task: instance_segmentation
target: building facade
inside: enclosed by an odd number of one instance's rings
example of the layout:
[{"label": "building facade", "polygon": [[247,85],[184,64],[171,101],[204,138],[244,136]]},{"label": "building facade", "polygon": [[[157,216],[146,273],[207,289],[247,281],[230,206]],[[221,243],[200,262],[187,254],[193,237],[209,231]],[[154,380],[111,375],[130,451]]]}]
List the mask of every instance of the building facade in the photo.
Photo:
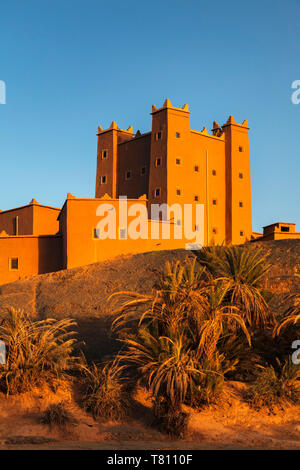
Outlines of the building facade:
[{"label": "building facade", "polygon": [[247,120],[239,125],[231,115],[227,121],[221,128],[216,121],[210,134],[205,127],[202,131],[191,130],[190,125],[190,114],[187,104],[180,108],[173,107],[168,99],[161,108],[152,107],[152,131],[141,135],[139,131],[134,135],[132,126],[125,130],[119,129],[114,121],[106,131],[99,127],[98,141],[96,188],[95,197],[99,198],[106,194],[113,198],[126,195],[130,198],[137,198],[146,193],[149,208],[154,204],[205,204],[205,243],[209,245],[212,241],[239,244],[251,239],[252,231],[252,220],[249,141]]},{"label": "building facade", "polygon": [[[152,228],[152,207],[164,205],[182,207],[187,204],[193,207],[200,205],[204,210],[203,244],[217,243],[240,244],[253,239],[252,224],[249,138],[247,120],[239,125],[231,115],[223,126],[214,121],[211,133],[205,128],[200,131],[190,129],[190,115],[188,105],[177,109],[167,99],[161,108],[152,107],[152,131],[142,134],[138,130],[134,135],[132,126],[123,131],[113,121],[109,129],[98,128],[97,168],[95,198],[91,199],[76,198],[69,193],[62,209],[38,204],[35,198],[27,205],[0,213],[0,285],[33,275],[90,264],[120,255],[167,249],[185,248],[188,241],[184,234],[180,239],[175,236],[177,226],[185,222],[162,211],[161,216],[155,220],[158,236],[132,239],[124,234],[124,229],[119,220],[119,198],[125,195],[129,212],[137,203],[147,209],[148,218],[146,222]],[[109,204],[116,216],[116,239],[100,239],[96,230],[100,218],[97,211],[99,204]],[[167,229],[173,234],[166,240],[162,234]]]}]

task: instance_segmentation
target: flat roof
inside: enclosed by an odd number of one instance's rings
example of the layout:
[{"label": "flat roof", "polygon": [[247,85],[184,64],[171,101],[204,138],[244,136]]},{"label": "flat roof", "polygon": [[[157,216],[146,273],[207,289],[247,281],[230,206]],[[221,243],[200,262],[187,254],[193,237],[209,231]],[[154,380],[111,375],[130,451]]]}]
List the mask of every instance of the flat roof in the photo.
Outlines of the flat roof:
[{"label": "flat roof", "polygon": [[51,206],[41,204],[37,203],[30,203],[23,206],[20,206],[15,208],[9,209],[2,211],[0,209],[0,215],[4,213],[5,213],[22,209],[32,206],[37,206],[54,210],[61,211],[61,210],[62,209]]},{"label": "flat roof", "polygon": [[272,226],[281,224],[288,225],[295,225],[293,226],[297,225],[295,223],[285,222],[275,222],[277,223],[270,224],[266,226],[263,226],[263,228],[271,227]]},{"label": "flat roof", "polygon": [[[115,201],[122,201],[122,196],[120,196],[116,198],[112,198],[108,195],[97,198],[82,198],[72,197],[68,198],[65,200],[61,210],[57,218],[57,220],[59,220],[61,215],[65,208],[67,201],[84,201],[89,202],[102,201],[106,201],[110,202]],[[147,202],[149,198],[142,198],[142,196],[139,198],[128,198],[124,195],[127,199],[123,198],[127,201],[146,202]]]}]

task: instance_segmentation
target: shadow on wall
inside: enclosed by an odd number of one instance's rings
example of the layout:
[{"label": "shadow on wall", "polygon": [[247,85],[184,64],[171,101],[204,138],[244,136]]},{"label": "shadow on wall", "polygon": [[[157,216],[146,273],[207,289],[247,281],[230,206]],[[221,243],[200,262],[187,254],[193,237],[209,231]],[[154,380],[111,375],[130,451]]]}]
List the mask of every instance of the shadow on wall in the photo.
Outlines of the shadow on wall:
[{"label": "shadow on wall", "polygon": [[41,274],[55,272],[62,269],[62,238],[56,235],[54,236],[40,236],[38,239],[38,273]]}]

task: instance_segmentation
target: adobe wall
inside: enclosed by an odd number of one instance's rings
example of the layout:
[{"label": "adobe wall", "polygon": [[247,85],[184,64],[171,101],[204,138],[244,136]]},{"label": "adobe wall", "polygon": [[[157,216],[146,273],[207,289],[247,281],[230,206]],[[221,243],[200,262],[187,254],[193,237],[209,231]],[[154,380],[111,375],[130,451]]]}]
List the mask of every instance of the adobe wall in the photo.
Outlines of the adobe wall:
[{"label": "adobe wall", "polygon": [[[5,284],[29,276],[51,272],[59,270],[62,266],[61,255],[61,237],[57,236],[17,236],[19,237],[10,236],[8,237],[0,237],[0,284]],[[18,270],[10,270],[10,258],[18,258]]]},{"label": "adobe wall", "polygon": [[[199,202],[205,204],[205,243],[208,244],[213,240],[217,243],[223,243],[226,238],[226,234],[225,230],[226,224],[226,189],[225,166],[225,144],[224,139],[206,135],[203,132],[191,131],[190,136],[190,141],[191,155],[189,168],[185,170],[185,178],[186,182],[191,181],[190,185],[186,184],[186,188],[187,196],[190,200],[194,200],[195,195],[199,195]],[[194,171],[195,164],[200,168],[198,173]],[[209,225],[209,231],[207,231],[207,221]],[[212,204],[215,199],[216,204]]]},{"label": "adobe wall", "polygon": [[59,230],[59,223],[57,219],[60,212],[60,209],[39,205],[33,205],[33,235],[55,235]]},{"label": "adobe wall", "polygon": [[250,158],[249,140],[247,122],[246,120],[241,124],[237,123],[231,115],[227,122],[222,128],[225,134],[226,170],[226,237],[227,241],[233,244],[241,244],[251,239],[252,231],[252,214],[251,191]]},{"label": "adobe wall", "polygon": [[291,240],[300,239],[300,232],[271,232],[273,233],[269,233],[258,238],[257,241],[265,241],[284,240]]},{"label": "adobe wall", "polygon": [[25,206],[1,212],[0,213],[0,234],[3,230],[9,235],[15,235],[14,230],[14,219],[18,216],[18,235],[49,235],[56,234],[59,229],[59,224],[57,218],[60,212],[60,209],[33,203]]},{"label": "adobe wall", "polygon": [[[68,198],[64,206],[60,218],[61,227],[64,268],[73,268],[115,258],[120,255],[125,255],[152,251],[185,248],[185,244],[190,240],[180,239],[174,239],[174,224],[170,224],[170,233],[171,239],[162,239],[161,235],[164,222],[155,222],[159,227],[159,239],[150,239],[151,221],[148,221],[148,227],[149,239],[140,239],[134,240],[130,238],[124,239],[119,239],[119,218],[118,201],[110,199],[78,199]],[[115,206],[117,223],[116,239],[108,239],[102,240],[94,237],[94,232],[101,217],[96,215],[96,211],[98,206],[105,203]],[[132,200],[128,199],[127,202],[129,211],[130,206],[137,203],[143,204],[146,209],[147,203],[147,199]],[[128,226],[136,218],[136,214],[128,218]]]},{"label": "adobe wall", "polygon": [[[145,194],[148,195],[149,175],[150,155],[151,135],[149,132],[148,134],[140,136],[126,142],[118,144],[117,176],[117,197],[121,195],[127,195],[128,198],[137,198]],[[131,175],[130,179],[126,180],[126,173],[129,169],[131,171]],[[146,168],[145,174],[142,174],[141,169]]]},{"label": "adobe wall", "polygon": [[9,235],[14,235],[14,221],[15,217],[18,217],[19,235],[33,235],[33,205],[28,205],[22,207],[0,212],[0,232],[5,231]]}]

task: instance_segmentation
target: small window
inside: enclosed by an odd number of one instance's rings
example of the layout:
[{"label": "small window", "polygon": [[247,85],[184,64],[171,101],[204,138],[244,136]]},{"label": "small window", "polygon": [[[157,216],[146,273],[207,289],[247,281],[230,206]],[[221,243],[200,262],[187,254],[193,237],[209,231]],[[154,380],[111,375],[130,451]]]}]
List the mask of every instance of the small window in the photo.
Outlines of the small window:
[{"label": "small window", "polygon": [[145,175],[146,173],[146,167],[141,167],[140,175],[141,173],[141,175]]},{"label": "small window", "polygon": [[243,152],[243,147],[241,146],[239,146],[239,152]]},{"label": "small window", "polygon": [[239,173],[239,178],[242,179],[243,179],[243,173]]},{"label": "small window", "polygon": [[213,234],[217,234],[218,233],[217,228],[214,227],[212,230]]},{"label": "small window", "polygon": [[212,175],[215,176],[216,176],[216,170],[213,169],[212,171]]},{"label": "small window", "polygon": [[108,151],[106,150],[102,150],[101,157],[103,159],[107,159]]},{"label": "small window", "polygon": [[194,171],[197,172],[199,172],[199,166],[197,165],[194,166]]},{"label": "small window", "polygon": [[240,231],[240,236],[244,236],[244,231]]},{"label": "small window", "polygon": [[19,269],[19,265],[18,258],[10,258],[9,261],[9,266],[10,270],[17,270]]},{"label": "small window", "polygon": [[180,165],[181,163],[181,161],[178,157],[176,160],[176,165]]},{"label": "small window", "polygon": [[180,133],[178,132],[176,132],[176,138],[180,138]]},{"label": "small window", "polygon": [[195,225],[195,230],[196,232],[199,231],[199,225]]},{"label": "small window", "polygon": [[217,205],[217,200],[215,199],[213,199],[212,202],[213,205]]},{"label": "small window", "polygon": [[160,188],[156,188],[154,191],[154,197],[159,197],[160,195]]},{"label": "small window", "polygon": [[157,167],[161,166],[161,158],[159,157],[157,158],[156,159],[155,166]]},{"label": "small window", "polygon": [[181,226],[181,221],[179,218],[176,222],[177,225],[180,226]]},{"label": "small window", "polygon": [[16,236],[19,234],[19,217],[17,216],[13,218],[13,235]]},{"label": "small window", "polygon": [[99,239],[100,237],[100,232],[98,228],[94,228],[93,232],[93,236],[95,239]]},{"label": "small window", "polygon": [[106,176],[102,176],[101,179],[101,184],[106,184],[107,180]]},{"label": "small window", "polygon": [[131,179],[132,173],[131,175],[131,170],[127,170],[125,174],[125,179],[127,180]]},{"label": "small window", "polygon": [[159,130],[156,134],[156,138],[157,142],[159,140],[161,140],[162,136],[162,132],[160,131]]},{"label": "small window", "polygon": [[194,198],[195,201],[198,201],[199,199],[198,195],[195,195]]},{"label": "small window", "polygon": [[289,232],[290,231],[289,227],[283,226],[281,228],[281,232]]},{"label": "small window", "polygon": [[126,229],[119,229],[119,239],[126,239]]},{"label": "small window", "polygon": [[243,207],[243,202],[241,201],[239,201],[239,207]]},{"label": "small window", "polygon": [[178,189],[177,188],[176,193],[179,197],[181,195],[181,191],[182,190]]}]

